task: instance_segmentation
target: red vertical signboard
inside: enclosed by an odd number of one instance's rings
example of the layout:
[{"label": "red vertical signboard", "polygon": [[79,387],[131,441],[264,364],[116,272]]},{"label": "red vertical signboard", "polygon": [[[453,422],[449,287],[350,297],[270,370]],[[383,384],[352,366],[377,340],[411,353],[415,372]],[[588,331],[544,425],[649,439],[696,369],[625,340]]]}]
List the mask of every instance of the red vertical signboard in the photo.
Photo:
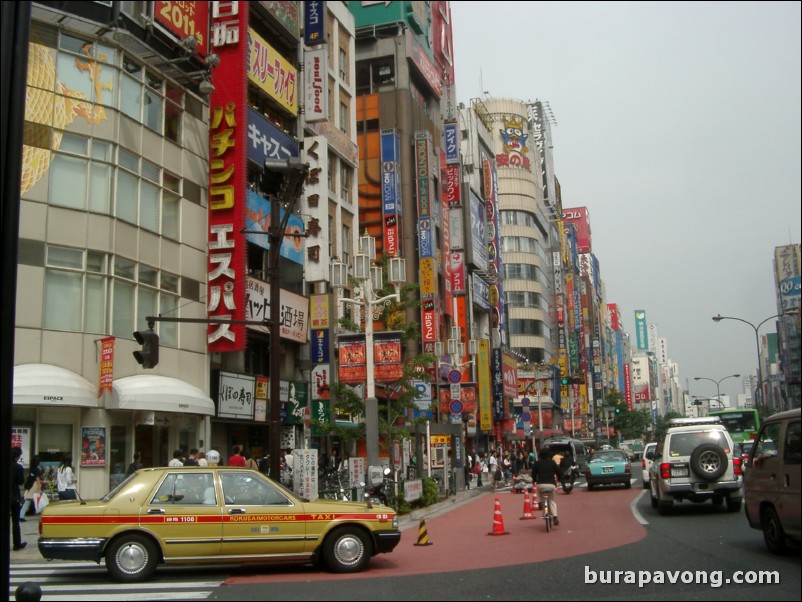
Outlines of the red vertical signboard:
[{"label": "red vertical signboard", "polygon": [[[241,233],[245,223],[247,164],[247,81],[246,76],[248,4],[233,2],[215,2],[212,17],[212,42],[215,53],[220,56],[220,63],[213,73],[214,91],[211,96],[210,117],[210,161],[208,255],[208,284],[207,313],[209,318],[245,320],[246,263],[247,253],[245,235]],[[209,325],[207,342],[209,352],[243,351],[246,345],[245,326],[223,324]]]}]

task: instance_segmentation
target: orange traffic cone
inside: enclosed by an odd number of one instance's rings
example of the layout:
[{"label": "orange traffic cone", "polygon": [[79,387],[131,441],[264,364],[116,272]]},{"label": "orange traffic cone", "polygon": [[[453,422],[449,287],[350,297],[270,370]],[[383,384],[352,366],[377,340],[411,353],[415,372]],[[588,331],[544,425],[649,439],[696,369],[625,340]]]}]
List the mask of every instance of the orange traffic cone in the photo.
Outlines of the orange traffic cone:
[{"label": "orange traffic cone", "polygon": [[537,518],[534,515],[528,492],[525,492],[524,499],[524,504],[523,515],[519,520],[533,519]]},{"label": "orange traffic cone", "polygon": [[499,499],[495,497],[495,503],[493,523],[493,531],[488,533],[488,535],[506,535],[510,533],[505,530],[504,526],[503,519],[501,512],[501,507]]},{"label": "orange traffic cone", "polygon": [[416,546],[426,546],[433,545],[433,542],[429,542],[428,535],[424,518],[420,518],[419,531],[417,543],[413,544]]},{"label": "orange traffic cone", "polygon": [[533,485],[532,492],[532,507],[535,509],[541,509],[537,494],[537,489]]}]

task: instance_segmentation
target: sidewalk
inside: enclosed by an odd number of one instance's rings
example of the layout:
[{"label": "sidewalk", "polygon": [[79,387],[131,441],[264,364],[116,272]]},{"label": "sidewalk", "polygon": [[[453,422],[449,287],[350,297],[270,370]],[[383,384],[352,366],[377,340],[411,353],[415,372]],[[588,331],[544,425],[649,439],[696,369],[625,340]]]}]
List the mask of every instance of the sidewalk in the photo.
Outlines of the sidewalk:
[{"label": "sidewalk", "polygon": [[[403,531],[413,527],[417,528],[422,518],[427,520],[455,509],[478,496],[493,493],[492,486],[486,485],[480,488],[472,487],[468,490],[461,490],[457,492],[456,496],[452,496],[430,506],[414,510],[410,513],[399,517],[399,529]],[[10,552],[11,564],[48,563],[38,551],[37,542],[39,535],[39,515],[28,515],[25,522],[21,523],[22,540],[28,544],[23,550]],[[497,492],[508,491],[510,487],[500,487]]]}]

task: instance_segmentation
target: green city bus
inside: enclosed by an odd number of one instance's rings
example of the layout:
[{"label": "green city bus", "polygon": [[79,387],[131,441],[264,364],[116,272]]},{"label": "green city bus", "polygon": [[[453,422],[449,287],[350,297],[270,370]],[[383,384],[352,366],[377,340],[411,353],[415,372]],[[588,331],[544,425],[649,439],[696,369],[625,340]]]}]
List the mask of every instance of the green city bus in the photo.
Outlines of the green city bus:
[{"label": "green city bus", "polygon": [[760,426],[760,421],[757,409],[741,408],[728,408],[718,410],[710,411],[708,415],[719,417],[730,434],[733,442],[740,443],[754,439]]}]

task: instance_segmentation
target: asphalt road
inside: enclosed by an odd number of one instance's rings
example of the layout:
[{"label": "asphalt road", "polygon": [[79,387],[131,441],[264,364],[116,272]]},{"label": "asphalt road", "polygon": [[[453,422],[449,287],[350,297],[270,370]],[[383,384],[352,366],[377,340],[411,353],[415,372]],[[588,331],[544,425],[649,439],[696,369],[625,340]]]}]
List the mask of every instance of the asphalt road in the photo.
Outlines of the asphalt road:
[{"label": "asphalt road", "polygon": [[[188,588],[196,581],[196,599],[225,600],[482,600],[584,599],[605,600],[800,600],[800,549],[779,557],[766,552],[761,533],[748,527],[743,511],[733,514],[711,504],[678,503],[671,516],[660,516],[651,506],[638,478],[633,480],[631,489],[611,487],[589,492],[582,483],[569,495],[558,493],[560,525],[547,534],[542,518],[528,519],[523,495],[505,491],[494,493],[488,487],[467,492],[401,519],[402,541],[392,553],[374,558],[368,571],[355,575],[335,575],[313,566],[231,566],[160,568],[146,598],[160,599],[190,599]],[[47,562],[46,591],[67,579],[74,596],[63,590],[58,599],[81,599],[80,582],[89,583],[100,600],[104,591],[121,599],[142,599],[143,592],[133,590],[128,597],[108,577],[102,567],[87,563],[86,570]],[[37,520],[32,518],[22,527],[29,548],[12,554],[12,562],[33,572],[42,560],[35,546]],[[779,579],[779,584],[732,583],[740,571],[769,571],[764,576]],[[431,545],[416,546],[423,528]],[[497,535],[499,519],[506,534]],[[758,572],[742,576],[757,579]],[[652,583],[638,585],[648,578]]]}]

